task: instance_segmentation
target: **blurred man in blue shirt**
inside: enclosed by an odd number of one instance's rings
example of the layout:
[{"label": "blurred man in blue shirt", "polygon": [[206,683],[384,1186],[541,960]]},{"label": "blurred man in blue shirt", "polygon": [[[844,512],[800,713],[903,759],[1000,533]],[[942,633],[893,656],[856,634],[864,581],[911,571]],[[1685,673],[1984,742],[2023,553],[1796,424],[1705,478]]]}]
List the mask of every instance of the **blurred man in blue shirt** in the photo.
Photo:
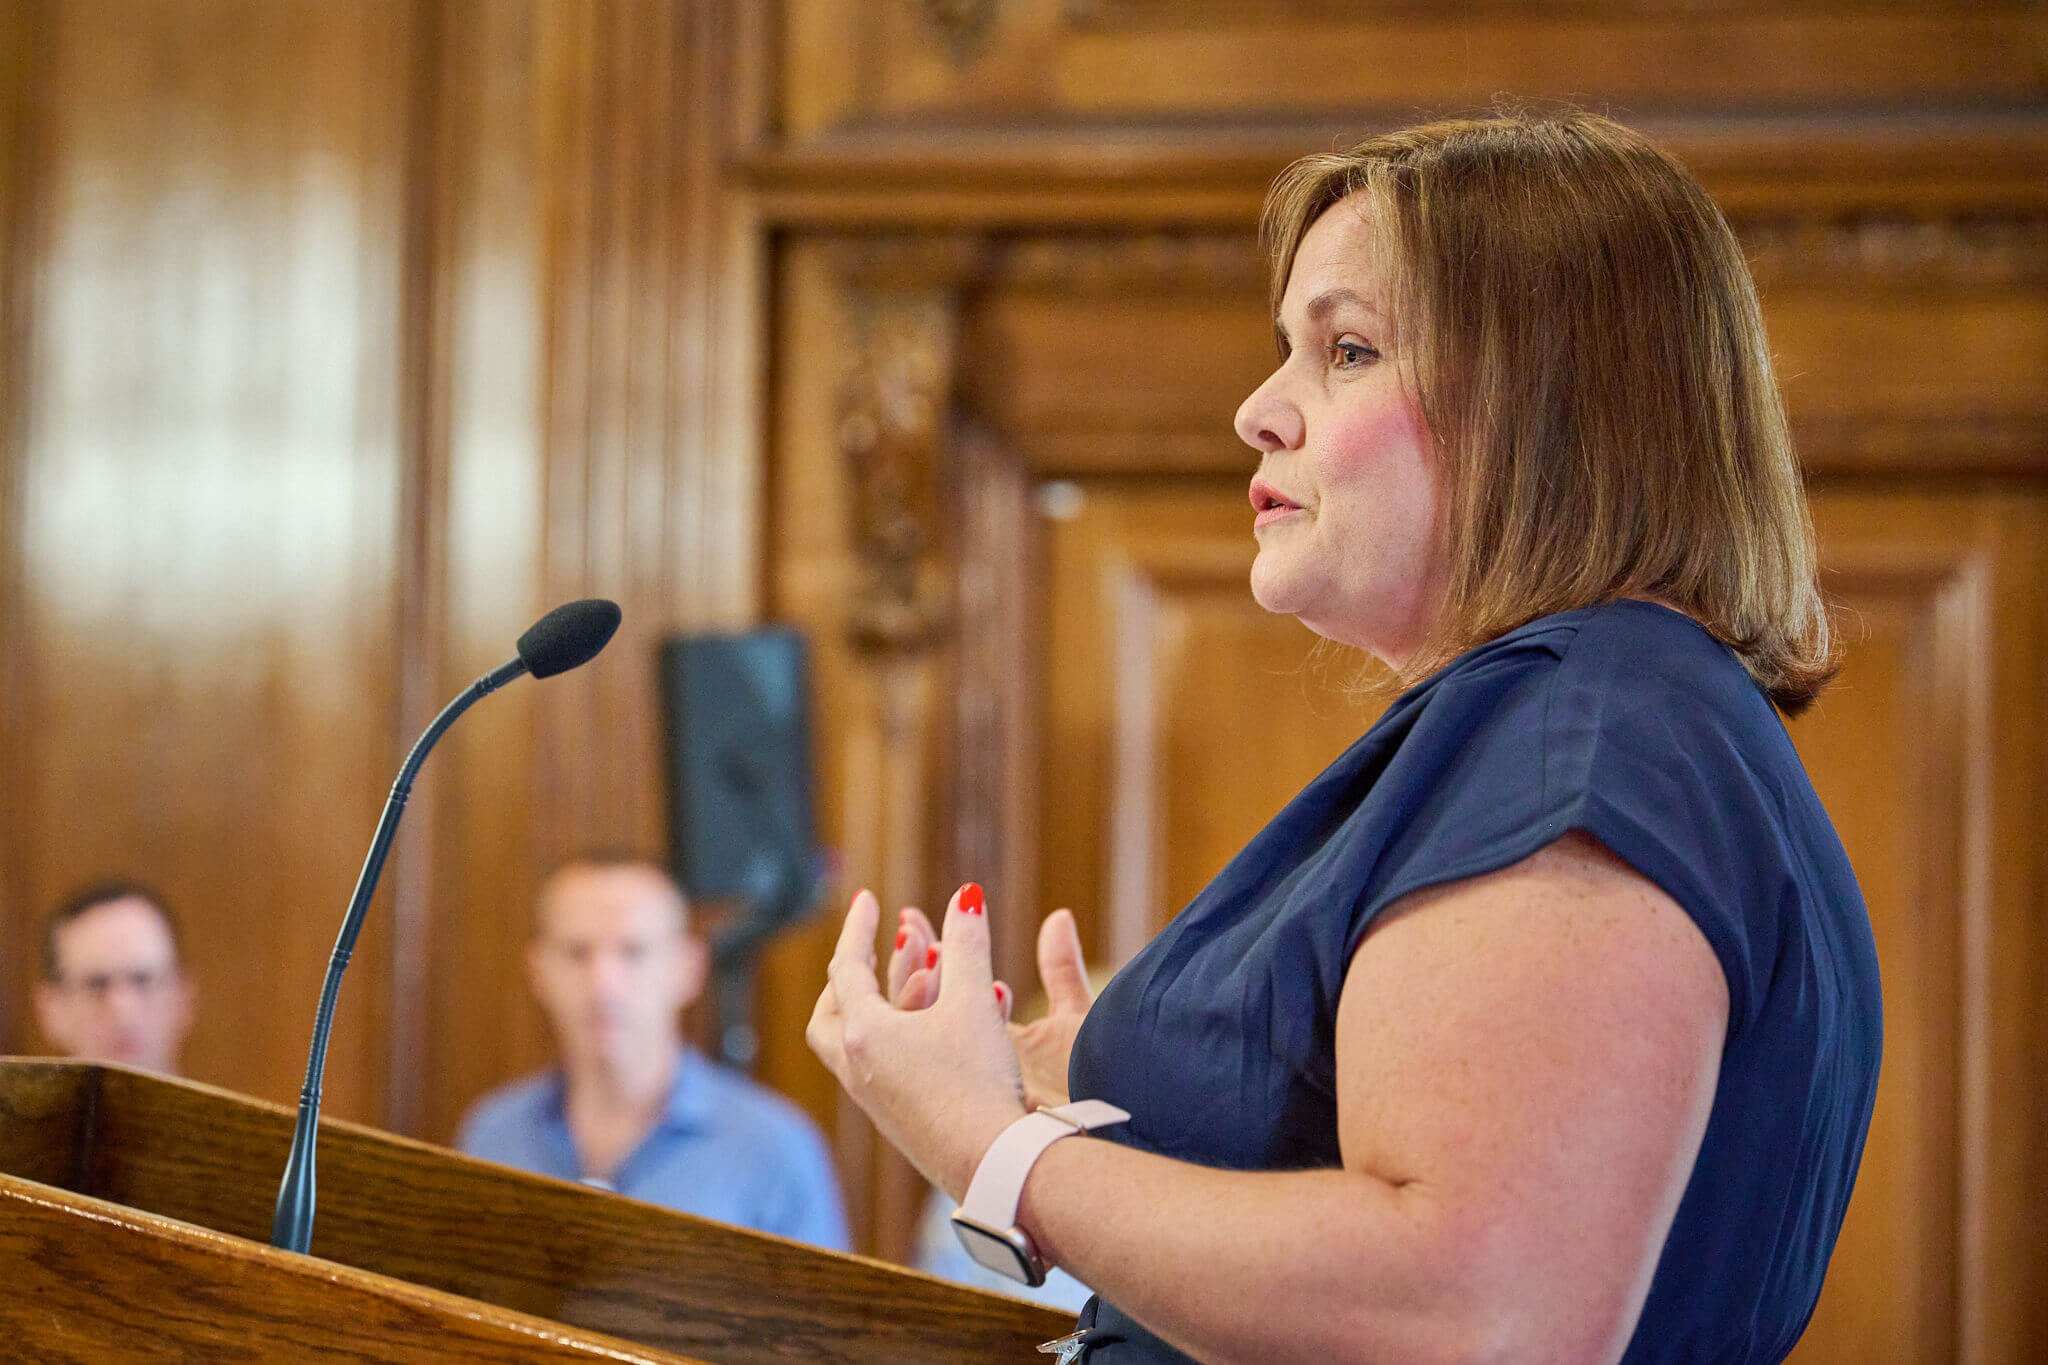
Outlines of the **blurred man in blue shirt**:
[{"label": "blurred man in blue shirt", "polygon": [[551,1023],[560,1051],[560,1068],[516,1083],[481,1099],[461,1124],[456,1145],[468,1154],[564,1179],[581,1180],[674,1209],[842,1250],[848,1238],[834,1172],[818,1131],[792,1103],[703,1057],[683,1041],[678,1017],[705,984],[707,947],[689,928],[687,903],[673,880],[657,866],[635,858],[590,857],[565,863],[542,886],[527,962],[531,988]]}]

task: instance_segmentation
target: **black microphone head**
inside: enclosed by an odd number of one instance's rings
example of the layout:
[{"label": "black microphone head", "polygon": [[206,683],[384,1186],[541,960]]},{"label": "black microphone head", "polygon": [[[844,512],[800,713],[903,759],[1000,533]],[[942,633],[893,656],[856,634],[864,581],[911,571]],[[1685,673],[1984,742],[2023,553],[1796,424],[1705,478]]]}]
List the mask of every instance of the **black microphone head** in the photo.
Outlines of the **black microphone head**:
[{"label": "black microphone head", "polygon": [[597,655],[613,636],[621,621],[621,611],[616,603],[603,599],[585,599],[564,604],[549,612],[519,637],[516,646],[518,657],[535,678],[544,678],[578,667]]}]

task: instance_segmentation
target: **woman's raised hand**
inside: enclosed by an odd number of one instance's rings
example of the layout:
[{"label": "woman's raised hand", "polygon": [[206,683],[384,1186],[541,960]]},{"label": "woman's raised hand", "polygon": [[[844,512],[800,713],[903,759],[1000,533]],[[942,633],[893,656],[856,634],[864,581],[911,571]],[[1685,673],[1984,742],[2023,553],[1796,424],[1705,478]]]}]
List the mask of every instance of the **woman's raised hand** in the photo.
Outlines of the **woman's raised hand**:
[{"label": "woman's raised hand", "polygon": [[1043,921],[1037,940],[1038,967],[1048,1004],[1048,1014],[1025,1025],[1010,1024],[1009,1033],[1019,1062],[1027,1107],[1056,1106],[1069,1102],[1068,1069],[1074,1040],[1094,998],[1074,917],[1070,909],[1057,909]]},{"label": "woman's raised hand", "polygon": [[[1073,912],[1063,908],[1052,913],[1042,924],[1037,943],[1038,967],[1049,1013],[1027,1024],[1011,1024],[1009,1032],[1018,1057],[1028,1107],[1055,1106],[1068,1103],[1068,1066],[1074,1039],[1094,999]],[[888,996],[899,1010],[925,1009],[936,999],[943,967],[938,939],[925,915],[913,906],[900,911],[893,950],[886,975]],[[1006,983],[998,980],[993,985],[1005,1019],[1009,1019],[1015,998]]]},{"label": "woman's raised hand", "polygon": [[[887,1138],[935,1185],[958,1200],[991,1141],[1025,1111],[1018,1058],[1005,1031],[1007,1004],[993,979],[982,889],[971,882],[954,894],[935,942],[923,915],[905,911],[888,971],[889,995],[876,980],[875,936],[880,916],[879,903],[867,890],[855,895],[828,969],[828,978],[807,1030],[808,1044]],[[912,956],[913,941],[922,942],[923,956]]]}]

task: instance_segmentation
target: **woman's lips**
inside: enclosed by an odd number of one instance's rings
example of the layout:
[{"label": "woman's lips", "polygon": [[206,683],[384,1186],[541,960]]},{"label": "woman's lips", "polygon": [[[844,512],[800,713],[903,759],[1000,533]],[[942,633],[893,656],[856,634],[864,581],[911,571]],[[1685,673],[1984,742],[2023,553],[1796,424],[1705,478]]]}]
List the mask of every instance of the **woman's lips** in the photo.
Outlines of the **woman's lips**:
[{"label": "woman's lips", "polygon": [[1254,479],[1250,485],[1249,498],[1256,514],[1254,524],[1255,531],[1301,511],[1301,505],[1280,492],[1262,479]]},{"label": "woman's lips", "polygon": [[1283,505],[1275,505],[1258,513],[1254,521],[1254,530],[1261,529],[1278,521],[1299,513],[1301,508]]}]

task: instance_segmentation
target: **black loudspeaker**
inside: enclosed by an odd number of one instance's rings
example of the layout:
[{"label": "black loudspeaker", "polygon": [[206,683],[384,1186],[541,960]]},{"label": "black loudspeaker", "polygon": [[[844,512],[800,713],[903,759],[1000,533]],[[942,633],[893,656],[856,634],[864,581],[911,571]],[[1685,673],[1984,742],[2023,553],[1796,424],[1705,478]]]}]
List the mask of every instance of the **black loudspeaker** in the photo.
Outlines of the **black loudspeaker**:
[{"label": "black loudspeaker", "polygon": [[814,907],[820,887],[820,860],[814,840],[807,657],[804,639],[793,630],[772,628],[743,633],[680,636],[663,642],[659,662],[667,744],[672,868],[692,899],[734,902],[733,909],[709,934],[718,981],[717,1034],[723,1059],[742,1068],[750,1065],[755,1049],[749,1009],[754,958],[767,937],[804,917]]},{"label": "black loudspeaker", "polygon": [[674,637],[663,644],[661,654],[671,800],[671,849],[674,868],[687,893],[705,900],[738,897],[757,902],[774,896],[793,869],[808,869],[814,859],[806,653],[802,636],[788,629],[766,629],[744,633]]}]

